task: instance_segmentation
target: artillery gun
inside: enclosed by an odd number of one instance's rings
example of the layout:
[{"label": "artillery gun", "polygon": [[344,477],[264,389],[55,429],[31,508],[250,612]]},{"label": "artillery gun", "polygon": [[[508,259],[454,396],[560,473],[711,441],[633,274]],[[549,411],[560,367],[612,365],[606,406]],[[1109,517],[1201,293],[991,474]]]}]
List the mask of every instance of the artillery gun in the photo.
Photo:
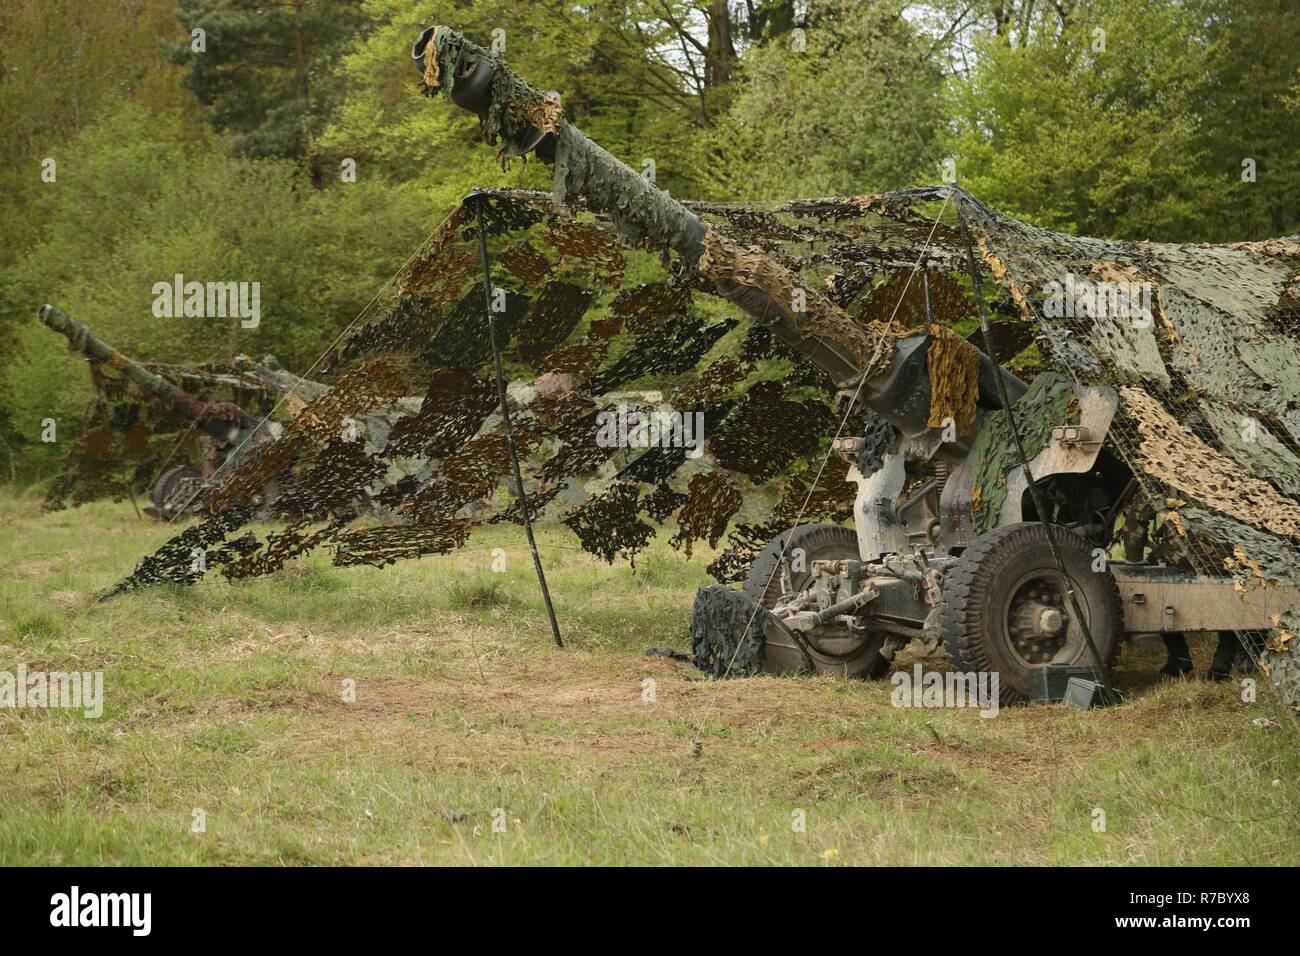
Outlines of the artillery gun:
[{"label": "artillery gun", "polygon": [[[56,307],[46,304],[39,309],[38,316],[45,325],[66,337],[73,348],[83,353],[89,361],[103,364],[117,371],[163,407],[181,413],[206,440],[200,468],[185,464],[167,468],[155,479],[151,492],[151,504],[144,510],[158,520],[168,520],[180,514],[196,512],[201,505],[202,493],[218,472],[231,470],[254,448],[279,437],[283,429],[278,423],[255,416],[235,403],[204,401],[176,385],[160,372],[130,359],[94,335],[85,324],[78,322]],[[196,374],[191,370],[179,369],[177,377]]]},{"label": "artillery gun", "polygon": [[[882,327],[848,330],[837,307],[809,288],[801,310],[788,294],[799,278],[757,249],[739,249],[683,205],[590,140],[564,118],[558,96],[538,91],[508,69],[504,60],[443,26],[422,32],[411,52],[426,87],[476,115],[489,138],[500,139],[502,157],[534,155],[555,169],[554,200],[606,215],[625,239],[674,253],[692,270],[879,415],[865,435],[837,439],[833,451],[851,460],[850,478],[858,483],[853,528],[830,524],[799,525],[780,534],[756,557],[740,592],[711,584],[698,593],[691,636],[697,664],[717,674],[818,672],[883,677],[898,650],[910,641],[945,650],[957,670],[998,672],[1003,702],[1025,700],[1039,665],[1082,665],[1105,676],[1125,636],[1203,631],[1248,632],[1274,627],[1277,609],[1300,603],[1295,587],[1235,593],[1233,580],[1151,560],[1136,474],[1110,442],[1121,395],[1112,386],[1059,380],[1036,394],[1014,374],[943,327],[947,315],[904,335]],[[1006,417],[1012,403],[1041,409],[1042,446],[1007,462],[1004,496],[990,527],[976,527],[973,444],[988,416]],[[955,355],[965,375],[969,423],[960,433],[941,420],[951,400],[933,370]],[[957,186],[935,188],[964,214],[986,209]],[[1124,514],[1125,561],[1108,558]],[[977,298],[981,279],[970,254],[971,279]],[[1003,445],[1018,427],[1009,421]]]},{"label": "artillery gun", "polygon": [[[72,348],[85,354],[89,361],[112,367],[162,408],[180,412],[205,439],[200,468],[184,464],[164,469],[155,479],[146,513],[159,520],[202,512],[204,491],[222,482],[257,449],[284,436],[284,426],[263,414],[254,414],[235,402],[204,400],[176,383],[180,382],[195,391],[258,395],[260,408],[271,412],[281,399],[290,418],[330,395],[332,386],[301,377],[284,368],[272,354],[257,361],[243,354],[217,368],[137,363],[94,335],[85,324],[75,321],[55,307],[46,304],[38,312],[41,321],[67,338]],[[408,396],[345,419],[344,441],[357,441],[369,453],[384,447],[395,422],[420,410],[422,397]],[[384,488],[409,475],[424,480],[437,463],[422,456],[408,456],[390,464],[389,473],[374,483],[365,499],[353,503],[359,511],[393,518],[394,514],[377,500]],[[274,501],[292,482],[287,472],[272,480],[255,498],[268,516],[274,513]],[[515,382],[509,388],[512,403],[526,408],[538,395],[538,389],[527,382]],[[500,417],[490,414],[483,427],[489,431]]]},{"label": "artillery gun", "polygon": [[[958,670],[998,672],[1004,702],[1026,698],[1035,665],[1089,665],[1104,676],[1126,636],[1200,631],[1251,632],[1272,627],[1277,610],[1300,603],[1295,587],[1236,593],[1233,579],[1151,561],[1135,473],[1109,441],[1121,397],[1111,386],[1063,382],[1039,396],[985,353],[965,354],[937,322],[902,336],[880,328],[866,330],[864,342],[834,331],[836,308],[809,289],[805,309],[796,309],[786,293],[799,279],[755,249],[739,250],[687,208],[584,136],[564,118],[557,96],[539,92],[509,70],[503,60],[444,27],[422,33],[411,52],[426,85],[477,116],[486,133],[500,139],[503,157],[532,154],[555,167],[555,199],[606,214],[626,239],[678,253],[688,267],[711,280],[720,295],[738,305],[873,409],[882,419],[863,436],[837,439],[834,451],[851,459],[850,478],[858,483],[853,529],[831,524],[800,525],[777,535],[753,562],[740,593],[712,585],[700,590],[691,626],[696,663],[717,674],[822,671],[866,677],[882,677],[896,652],[911,640],[945,650]],[[1025,400],[1047,415],[1041,447],[1004,470],[1006,491],[990,528],[975,527],[972,445],[988,416],[1008,416],[1007,406]],[[968,372],[973,422],[961,433],[935,425],[949,398],[935,393],[934,367],[956,350]],[[1107,553],[1123,514],[1126,561],[1110,560]],[[956,186],[945,191],[962,212],[984,208]],[[972,285],[978,298],[980,280],[971,254]]]}]

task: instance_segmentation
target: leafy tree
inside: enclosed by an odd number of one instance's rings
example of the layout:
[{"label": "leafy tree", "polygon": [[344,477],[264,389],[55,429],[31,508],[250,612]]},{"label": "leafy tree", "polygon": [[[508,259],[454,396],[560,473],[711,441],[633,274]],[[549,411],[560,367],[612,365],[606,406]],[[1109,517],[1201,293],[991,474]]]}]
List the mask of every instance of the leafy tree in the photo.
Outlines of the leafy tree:
[{"label": "leafy tree", "polygon": [[[105,106],[129,96],[159,112],[178,110],[185,94],[175,88],[175,70],[158,56],[157,42],[175,35],[171,0],[107,0],[91,4],[68,0],[8,0],[0,6],[0,132],[5,146],[0,152],[0,192],[7,200],[0,204],[0,261],[7,259],[39,232],[41,225],[29,212],[29,201],[36,196],[57,189],[60,178],[69,172],[62,150],[76,135],[99,116]],[[7,307],[0,287],[0,313]]]},{"label": "leafy tree", "polygon": [[812,195],[859,194],[933,179],[940,151],[938,136],[943,125],[943,73],[926,38],[922,37],[894,4],[837,2],[818,5],[801,33],[787,32],[751,48],[742,62],[744,84],[702,159],[715,192],[737,198],[770,199]]},{"label": "leafy tree", "polygon": [[954,149],[960,181],[988,203],[1041,225],[1098,235],[1175,240],[1204,238],[1206,199],[1217,187],[1206,171],[1204,147],[1197,144],[1204,87],[1212,60],[1183,4],[1177,0],[1098,0],[1068,8],[1064,19],[1055,8],[1030,14],[1017,25],[1015,35],[986,30],[975,37],[976,58],[968,79],[953,83]]},{"label": "leafy tree", "polygon": [[[431,229],[437,213],[412,189],[359,181],[319,193],[304,188],[300,171],[292,161],[247,159],[177,141],[177,120],[163,121],[141,107],[127,104],[87,129],[69,149],[70,173],[59,190],[44,197],[37,208],[49,226],[40,242],[8,271],[15,297],[28,304],[8,360],[0,370],[0,407],[10,408],[15,438],[34,448],[42,417],[65,415],[85,393],[87,377],[81,360],[68,355],[57,337],[33,318],[38,303],[55,302],[125,354],[146,360],[185,363],[273,352],[286,366],[304,372],[359,313]],[[153,284],[171,281],[178,272],[188,280],[260,283],[260,325],[244,330],[237,318],[192,318],[155,316]],[[86,228],[87,209],[95,210],[95,228]]]},{"label": "leafy tree", "polygon": [[1205,23],[1209,68],[1199,115],[1203,117],[1196,145],[1204,154],[1208,189],[1202,201],[1213,220],[1199,238],[1224,240],[1259,239],[1293,233],[1300,228],[1300,155],[1295,147],[1300,140],[1300,106],[1290,96],[1300,70],[1300,21],[1296,18],[1294,4],[1285,0],[1238,0],[1232,3],[1204,2],[1192,6],[1196,21]]},{"label": "leafy tree", "polygon": [[165,47],[169,59],[186,67],[184,82],[205,108],[205,117],[217,131],[232,133],[235,150],[251,157],[282,157],[306,161],[314,188],[320,188],[324,178],[323,161],[315,142],[341,89],[333,67],[370,24],[354,0],[177,0],[178,18],[188,32],[202,30],[202,34]]},{"label": "leafy tree", "polygon": [[[159,56],[158,42],[174,37],[173,0],[104,0],[95,4],[67,0],[8,0],[0,6],[0,157],[0,303],[0,353],[6,357],[4,374],[15,375],[17,335],[30,325],[40,290],[20,292],[13,286],[10,268],[52,224],[42,214],[40,202],[53,196],[78,172],[70,148],[81,132],[127,97],[159,114],[179,114],[188,96],[175,84],[176,70]],[[0,474],[10,474],[22,443],[13,407],[0,402]],[[181,122],[177,136],[192,138],[200,132],[197,123]],[[37,386],[57,380],[33,369],[29,377]],[[89,206],[75,212],[84,232],[90,232],[86,225]]]}]

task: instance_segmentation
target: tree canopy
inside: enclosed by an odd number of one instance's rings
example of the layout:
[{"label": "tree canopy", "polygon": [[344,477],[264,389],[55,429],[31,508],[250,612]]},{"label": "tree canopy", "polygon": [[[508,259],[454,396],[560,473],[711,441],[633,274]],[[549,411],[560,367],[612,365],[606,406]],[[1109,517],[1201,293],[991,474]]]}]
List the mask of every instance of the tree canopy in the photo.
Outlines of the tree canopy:
[{"label": "tree canopy", "polygon": [[[41,302],[58,302],[124,351],[153,361],[192,361],[271,352],[302,373],[464,193],[476,186],[545,186],[550,172],[536,162],[495,168],[475,141],[479,131],[459,111],[435,108],[419,96],[408,48],[422,27],[442,21],[497,49],[535,85],[559,92],[569,118],[607,148],[682,198],[766,200],[867,192],[939,181],[946,164],[966,188],[992,205],[1046,227],[1104,236],[1188,242],[1260,239],[1300,231],[1300,26],[1285,0],[709,0],[475,0],[279,0],[9,0],[0,9],[0,190],[0,348],[0,473],[39,472],[41,420],[85,398],[85,376],[32,316]],[[177,273],[261,281],[262,325],[161,321],[150,312],[150,288]]]}]

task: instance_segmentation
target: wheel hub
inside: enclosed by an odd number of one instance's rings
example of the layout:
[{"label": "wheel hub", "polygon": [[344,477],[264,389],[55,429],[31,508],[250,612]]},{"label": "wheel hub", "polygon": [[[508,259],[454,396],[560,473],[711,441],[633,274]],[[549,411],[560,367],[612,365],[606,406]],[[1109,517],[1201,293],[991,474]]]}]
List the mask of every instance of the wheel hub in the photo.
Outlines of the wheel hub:
[{"label": "wheel hub", "polygon": [[1050,663],[1067,643],[1070,620],[1064,608],[1064,596],[1061,585],[1045,574],[1026,579],[1012,593],[1008,602],[1006,619],[1011,643],[1016,653],[1030,664]]},{"label": "wheel hub", "polygon": [[1038,635],[1045,637],[1053,637],[1058,635],[1064,627],[1064,619],[1060,610],[1054,607],[1044,606],[1037,610],[1035,620],[1035,628]]}]

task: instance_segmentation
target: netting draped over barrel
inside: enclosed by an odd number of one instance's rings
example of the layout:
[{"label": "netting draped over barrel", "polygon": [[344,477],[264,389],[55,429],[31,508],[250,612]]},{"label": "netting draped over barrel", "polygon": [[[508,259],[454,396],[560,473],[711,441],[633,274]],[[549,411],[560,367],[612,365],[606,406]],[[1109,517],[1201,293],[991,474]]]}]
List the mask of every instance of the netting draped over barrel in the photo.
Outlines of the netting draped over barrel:
[{"label": "netting draped over barrel", "polygon": [[[329,546],[336,564],[376,564],[460,547],[482,523],[519,517],[513,496],[501,493],[509,462],[492,384],[475,216],[482,203],[493,265],[493,302],[531,502],[566,523],[592,554],[631,557],[665,524],[675,525],[672,542],[686,552],[700,539],[726,548],[710,569],[720,581],[737,581],[760,544],[793,522],[846,518],[853,499],[844,461],[832,454],[817,484],[813,478],[843,417],[846,397],[824,373],[717,296],[709,278],[658,248],[631,248],[602,217],[555,205],[547,193],[500,191],[473,194],[447,218],[388,292],[328,357],[333,389],[297,412],[281,439],[254,453],[205,501],[211,527],[225,529],[205,566],[232,577],[264,573],[311,548]],[[993,324],[995,356],[1025,377],[1048,376],[1017,403],[1031,433],[1075,411],[1059,400],[1061,382],[1111,385],[1122,400],[1107,446],[1131,467],[1156,510],[1159,548],[1203,572],[1236,574],[1244,587],[1296,582],[1300,516],[1300,340],[1300,243],[1295,239],[1217,246],[1096,240],[1046,231],[995,213],[958,188],[930,187],[875,196],[797,201],[780,206],[689,203],[736,251],[756,248],[864,327],[903,334],[931,323],[931,425],[947,415],[975,431],[974,487],[995,498],[1012,468],[1001,414],[974,415],[976,376],[964,348],[946,348],[952,329],[980,346],[958,215],[968,224]],[[237,538],[253,496],[274,480],[280,487],[281,531]],[[349,422],[412,396],[383,442],[350,437]],[[195,578],[189,559],[168,562],[155,556],[122,585]],[[862,435],[869,410],[856,407],[842,434]]]},{"label": "netting draped over barrel", "polygon": [[[825,373],[712,293],[710,281],[651,249],[631,248],[602,218],[555,207],[547,194],[503,191],[472,195],[443,223],[391,288],[325,359],[332,389],[295,412],[281,439],[253,450],[203,501],[212,527],[226,529],[197,571],[188,547],[173,547],[143,563],[121,588],[162,580],[191,581],[211,569],[233,578],[266,573],[313,547],[329,546],[336,564],[381,564],[462,546],[476,526],[519,517],[493,381],[484,301],[491,301],[511,387],[510,398],[531,506],[567,524],[583,548],[606,559],[632,558],[663,525],[671,525],[671,542],[689,556],[696,541],[728,546],[710,568],[721,579],[735,581],[770,534],[795,520],[847,519],[855,489],[846,480],[848,464],[835,457],[813,486],[822,455],[842,422],[847,399]],[[761,245],[815,289],[834,289],[834,300],[863,323],[884,323],[897,332],[925,321],[924,305],[914,289],[894,315],[896,283],[888,274],[924,237],[918,221],[860,228],[843,220],[863,214],[852,202],[829,201],[769,211],[746,206],[698,206],[722,233],[746,245]],[[410,411],[397,415],[383,443],[349,425],[405,401]],[[284,527],[262,536],[243,530],[257,498],[269,498]],[[486,299],[477,251],[477,213],[481,202],[491,251],[494,287]],[[861,434],[867,410],[861,405],[844,425],[844,434]],[[935,297],[958,293],[935,279]]]}]

